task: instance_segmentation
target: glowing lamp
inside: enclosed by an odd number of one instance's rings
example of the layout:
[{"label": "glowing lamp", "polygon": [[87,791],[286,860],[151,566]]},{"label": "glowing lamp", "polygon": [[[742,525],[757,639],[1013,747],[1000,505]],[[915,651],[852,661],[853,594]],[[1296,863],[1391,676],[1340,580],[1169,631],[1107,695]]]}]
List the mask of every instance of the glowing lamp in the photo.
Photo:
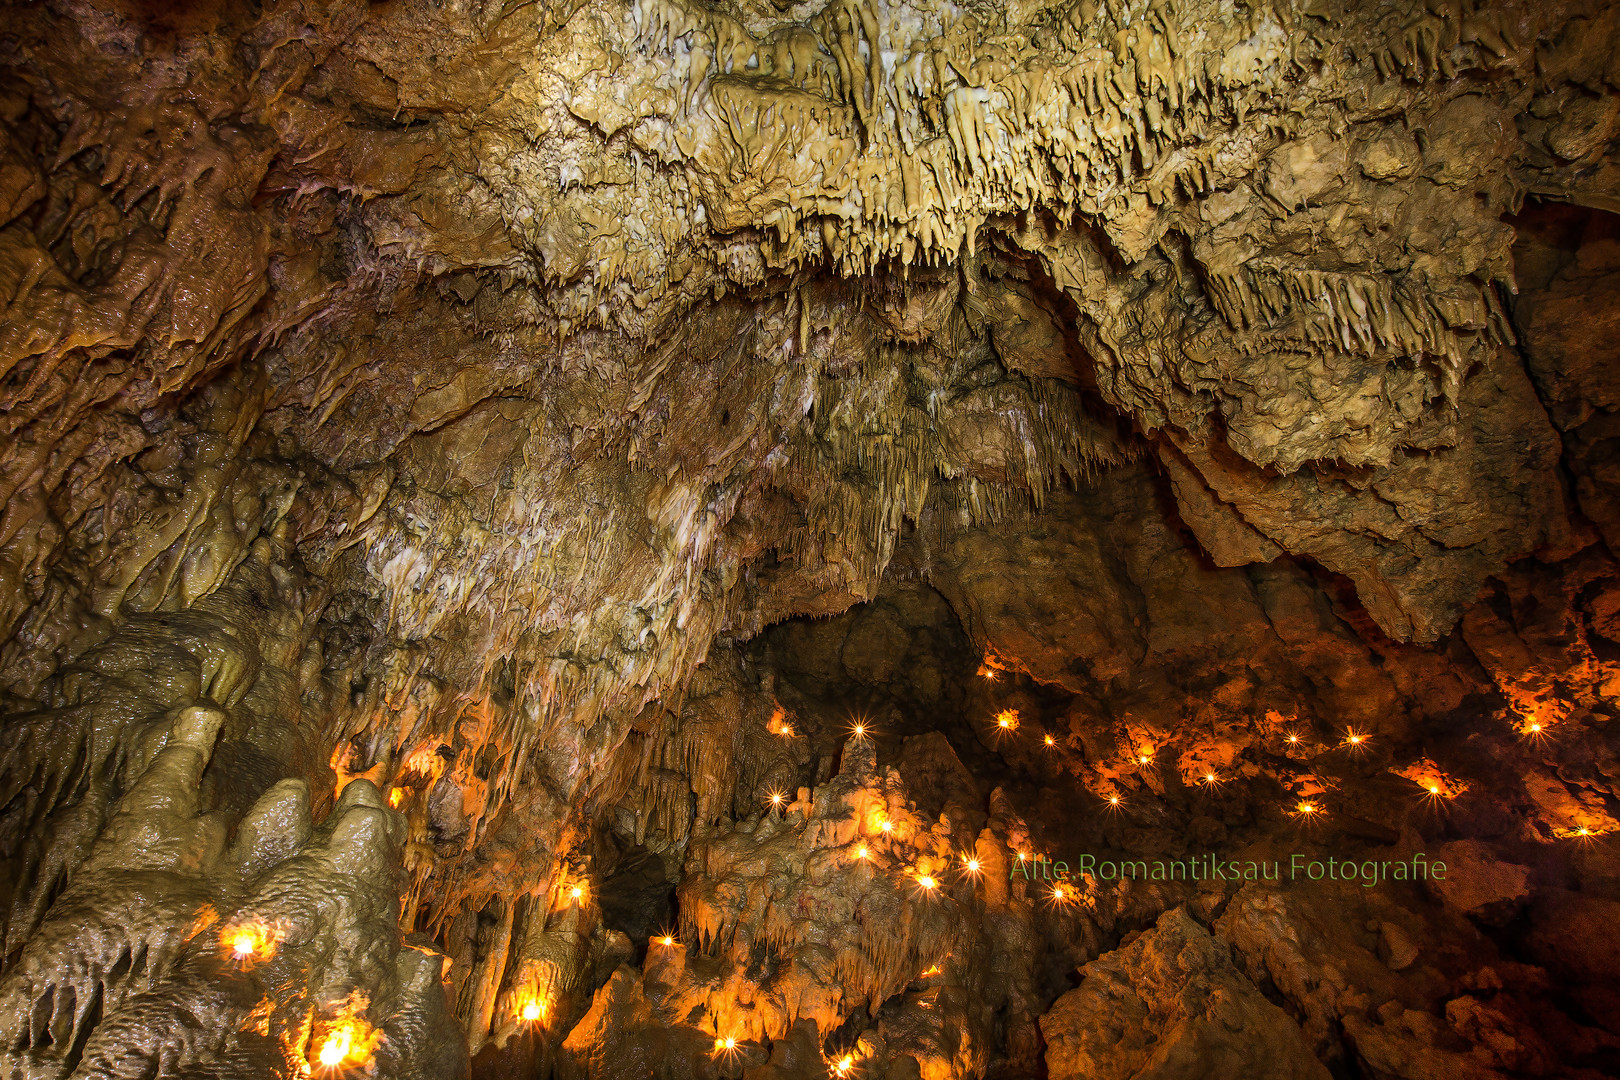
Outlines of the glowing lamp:
[{"label": "glowing lamp", "polygon": [[585,894],[585,890],[583,886],[579,885],[575,885],[570,888],[569,893],[571,899],[576,902],[582,900]]},{"label": "glowing lamp", "polygon": [[1204,779],[1204,781],[1209,784],[1215,783],[1217,778],[1214,773],[1206,773]]},{"label": "glowing lamp", "polygon": [[869,849],[864,843],[857,848],[856,854],[856,858],[864,860],[869,857]]},{"label": "glowing lamp", "polygon": [[858,739],[864,737],[866,732],[863,724],[856,723],[851,730],[854,736]]},{"label": "glowing lamp", "polygon": [[772,792],[769,797],[769,801],[773,807],[779,807],[783,804],[785,797],[784,793],[780,792]]},{"label": "glowing lamp", "polygon": [[852,1054],[846,1054],[834,1064],[834,1072],[839,1076],[843,1076],[847,1074],[853,1066],[856,1060]]},{"label": "glowing lamp", "polygon": [[980,869],[980,863],[976,858],[972,858],[965,861],[966,869],[971,873],[977,873]]},{"label": "glowing lamp", "polygon": [[658,940],[660,944],[667,947],[675,944],[673,937],[669,935],[665,935]]},{"label": "glowing lamp", "polygon": [[1116,806],[1120,804],[1121,800],[1120,796],[1114,795],[1109,797],[1108,802],[1109,800],[1110,805]]},{"label": "glowing lamp", "polygon": [[379,1038],[362,1019],[345,1019],[335,1025],[322,1040],[316,1055],[316,1063],[325,1071],[354,1068],[363,1068],[371,1065],[372,1051]]},{"label": "glowing lamp", "polygon": [[1013,709],[1005,709],[998,713],[995,718],[996,726],[1003,731],[1012,731],[1018,728],[1020,720],[1019,713]]},{"label": "glowing lamp", "polygon": [[1580,826],[1575,831],[1575,835],[1582,837],[1586,837],[1591,835],[1591,830],[1585,826]]},{"label": "glowing lamp", "polygon": [[1297,744],[1299,741],[1299,735],[1291,733],[1287,736],[1286,741],[1291,744]]},{"label": "glowing lamp", "polygon": [[266,960],[274,955],[281,934],[263,922],[251,921],[228,926],[221,933],[221,945],[236,962],[243,965],[256,960]]},{"label": "glowing lamp", "polygon": [[545,1017],[547,1010],[547,1003],[539,998],[533,997],[526,1000],[520,1005],[519,1016],[522,1022],[530,1024],[542,1021]]},{"label": "glowing lamp", "polygon": [[1319,808],[1314,803],[1307,801],[1303,801],[1298,804],[1297,809],[1298,813],[1309,815],[1319,812]]},{"label": "glowing lamp", "polygon": [[1055,745],[1055,740],[1052,735],[1048,734],[1044,736],[1044,744],[1049,747]]},{"label": "glowing lamp", "polygon": [[887,820],[883,820],[879,826],[881,831],[885,833],[893,832],[893,823]]},{"label": "glowing lamp", "polygon": [[323,1067],[330,1068],[335,1068],[342,1063],[348,1052],[350,1040],[345,1034],[335,1033],[327,1038],[319,1051],[318,1060]]},{"label": "glowing lamp", "polygon": [[937,885],[936,881],[933,877],[926,875],[918,877],[918,884],[926,890],[933,890]]},{"label": "glowing lamp", "polygon": [[791,725],[783,724],[780,729],[780,734],[785,737],[793,738],[794,732]]},{"label": "glowing lamp", "polygon": [[1539,733],[1542,729],[1542,725],[1538,722],[1533,722],[1528,726],[1528,730],[1533,733]]}]

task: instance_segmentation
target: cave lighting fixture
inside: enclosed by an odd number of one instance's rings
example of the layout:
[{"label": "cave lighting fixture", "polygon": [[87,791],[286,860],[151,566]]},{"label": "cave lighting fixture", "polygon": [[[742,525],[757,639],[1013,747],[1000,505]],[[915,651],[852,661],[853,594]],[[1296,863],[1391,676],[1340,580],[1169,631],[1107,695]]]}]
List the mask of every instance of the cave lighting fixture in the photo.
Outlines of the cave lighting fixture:
[{"label": "cave lighting fixture", "polygon": [[858,719],[853,722],[848,730],[851,737],[858,741],[868,738],[870,730],[865,720]]},{"label": "cave lighting fixture", "polygon": [[1341,745],[1352,750],[1364,749],[1370,737],[1352,728],[1347,728]]},{"label": "cave lighting fixture", "polygon": [[857,1063],[858,1059],[853,1053],[845,1053],[834,1061],[831,1066],[832,1074],[838,1077],[849,1076]]},{"label": "cave lighting fixture", "polygon": [[281,935],[268,924],[257,919],[228,924],[221,932],[220,939],[222,947],[233,961],[242,966],[270,959],[275,953]]},{"label": "cave lighting fixture", "polygon": [[994,718],[995,728],[1001,733],[1011,733],[1016,731],[1020,724],[1020,716],[1018,710],[1009,708],[999,711]]},{"label": "cave lighting fixture", "polygon": [[372,1064],[372,1048],[379,1039],[366,1022],[357,1018],[345,1018],[330,1028],[321,1041],[313,1064],[317,1073],[328,1076],[365,1070]]},{"label": "cave lighting fixture", "polygon": [[544,1022],[549,1012],[549,1003],[545,997],[531,992],[520,995],[516,1004],[516,1012],[520,1022],[531,1025]]},{"label": "cave lighting fixture", "polygon": [[1298,815],[1310,817],[1323,813],[1322,807],[1318,803],[1308,800],[1303,800],[1297,803],[1294,812]]}]

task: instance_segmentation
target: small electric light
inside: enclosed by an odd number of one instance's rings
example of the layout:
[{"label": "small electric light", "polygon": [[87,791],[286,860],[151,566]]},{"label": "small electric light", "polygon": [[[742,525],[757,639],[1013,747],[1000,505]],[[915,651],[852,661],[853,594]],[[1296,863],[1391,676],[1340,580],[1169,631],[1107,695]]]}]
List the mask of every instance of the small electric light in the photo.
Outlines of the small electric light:
[{"label": "small electric light", "polygon": [[224,927],[219,940],[222,946],[237,963],[245,966],[251,962],[269,960],[276,952],[281,933],[263,922],[255,920]]},{"label": "small electric light", "polygon": [[585,894],[584,886],[578,885],[571,887],[569,895],[573,901],[581,901]]},{"label": "small electric light", "polygon": [[522,1004],[520,1011],[520,1017],[523,1022],[532,1024],[538,1022],[544,1018],[546,1010],[545,1004],[539,998],[531,998]]},{"label": "small electric light", "polygon": [[1542,725],[1538,722],[1533,722],[1528,725],[1528,730],[1533,733],[1538,733],[1542,731]]},{"label": "small electric light", "polygon": [[667,947],[675,945],[675,939],[670,935],[665,935],[658,940],[660,944]]},{"label": "small electric light", "polygon": [[1438,796],[1441,792],[1441,788],[1437,785],[1430,784],[1428,788],[1429,794]]},{"label": "small electric light", "polygon": [[327,1068],[334,1068],[341,1064],[348,1053],[349,1039],[343,1033],[335,1033],[328,1037],[320,1049],[318,1057],[321,1065]]},{"label": "small electric light", "polygon": [[893,823],[887,820],[883,820],[879,826],[881,831],[885,833],[890,833],[893,829]]},{"label": "small electric light", "polygon": [[918,883],[924,890],[933,890],[937,885],[936,881],[932,876],[924,875],[918,878]]},{"label": "small electric light", "polygon": [[971,873],[977,873],[980,869],[980,862],[975,858],[970,858],[965,863],[966,869]]},{"label": "small electric light", "polygon": [[784,737],[790,738],[794,736],[794,731],[791,725],[782,724],[778,732]]},{"label": "small electric light", "polygon": [[1144,754],[1139,756],[1138,760],[1140,764],[1145,765],[1149,764],[1151,761],[1150,755]]},{"label": "small electric light", "polygon": [[1017,858],[1019,862],[1026,861],[1027,857],[1025,852],[1021,851],[1017,853]]},{"label": "small electric light", "polygon": [[1346,734],[1344,740],[1344,745],[1354,748],[1361,748],[1366,742],[1368,737],[1351,729],[1346,729]]},{"label": "small electric light", "polygon": [[779,791],[774,791],[770,793],[769,800],[772,806],[777,808],[781,807],[785,800],[785,794]]},{"label": "small electric light", "polygon": [[714,1044],[714,1049],[713,1054],[717,1056],[723,1054],[731,1054],[735,1052],[737,1044],[736,1038],[731,1037],[716,1037]]},{"label": "small electric light", "polygon": [[1297,744],[1300,740],[1298,733],[1291,733],[1286,737],[1286,741],[1291,744]]},{"label": "small electric light", "polygon": [[1118,806],[1121,802],[1121,797],[1117,795],[1113,795],[1109,797],[1108,802],[1113,806]]},{"label": "small electric light", "polygon": [[853,1054],[846,1054],[833,1065],[834,1072],[841,1077],[847,1075],[850,1070],[854,1065],[856,1060]]},{"label": "small electric light", "polygon": [[869,850],[866,844],[862,844],[858,846],[856,853],[856,858],[864,860],[869,858]]},{"label": "small electric light", "polygon": [[317,1053],[317,1062],[322,1069],[331,1071],[343,1068],[367,1068],[372,1062],[372,1052],[378,1040],[377,1036],[363,1021],[350,1018],[341,1021],[328,1032]]},{"label": "small electric light", "polygon": [[1306,815],[1311,815],[1319,812],[1319,807],[1312,802],[1307,801],[1303,801],[1298,804],[1297,809],[1298,813]]},{"label": "small electric light", "polygon": [[1049,734],[1044,736],[1044,744],[1049,747],[1055,745],[1055,740],[1053,736]]},{"label": "small electric light", "polygon": [[1000,730],[1007,732],[1016,731],[1020,723],[1020,717],[1018,711],[1014,709],[1005,709],[996,714],[995,723]]},{"label": "small electric light", "polygon": [[1575,835],[1582,837],[1586,837],[1591,835],[1591,830],[1585,826],[1580,826],[1575,831]]},{"label": "small electric light", "polygon": [[1207,784],[1213,784],[1217,782],[1217,776],[1213,773],[1206,773],[1204,777],[1204,782]]}]

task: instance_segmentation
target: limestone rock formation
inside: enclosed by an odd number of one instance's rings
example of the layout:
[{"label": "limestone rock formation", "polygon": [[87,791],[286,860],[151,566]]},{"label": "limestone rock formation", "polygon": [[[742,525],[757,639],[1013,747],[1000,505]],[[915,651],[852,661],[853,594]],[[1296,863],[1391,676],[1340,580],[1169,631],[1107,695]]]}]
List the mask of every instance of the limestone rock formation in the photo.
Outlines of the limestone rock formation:
[{"label": "limestone rock formation", "polygon": [[0,25],[0,1072],[7,1076],[748,1077],[752,1080],[1186,1075],[1595,1077],[1620,1072],[1620,857],[1620,391],[1612,341],[1620,290],[1620,10],[1605,0],[573,0],[185,0],[7,0]]},{"label": "limestone rock formation", "polygon": [[1331,1074],[1313,1054],[1302,1032],[1283,1011],[1271,1003],[1234,967],[1222,943],[1179,908],[1162,915],[1155,929],[1138,937],[1135,942],[1084,966],[1081,986],[1064,995],[1040,1021],[1047,1043],[1048,1074],[1056,1080],[1223,1075],[1263,1078],[1325,1078]]}]

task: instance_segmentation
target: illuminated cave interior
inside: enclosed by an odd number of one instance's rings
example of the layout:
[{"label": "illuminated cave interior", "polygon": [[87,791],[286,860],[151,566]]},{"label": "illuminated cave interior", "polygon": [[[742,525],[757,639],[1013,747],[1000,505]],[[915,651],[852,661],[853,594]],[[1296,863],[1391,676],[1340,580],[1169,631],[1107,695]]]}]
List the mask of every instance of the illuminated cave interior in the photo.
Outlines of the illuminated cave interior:
[{"label": "illuminated cave interior", "polygon": [[1620,1076],[1620,9],[1562,0],[6,0],[0,34],[0,1075],[18,1080],[324,1078],[507,1080],[1478,1080]]}]

